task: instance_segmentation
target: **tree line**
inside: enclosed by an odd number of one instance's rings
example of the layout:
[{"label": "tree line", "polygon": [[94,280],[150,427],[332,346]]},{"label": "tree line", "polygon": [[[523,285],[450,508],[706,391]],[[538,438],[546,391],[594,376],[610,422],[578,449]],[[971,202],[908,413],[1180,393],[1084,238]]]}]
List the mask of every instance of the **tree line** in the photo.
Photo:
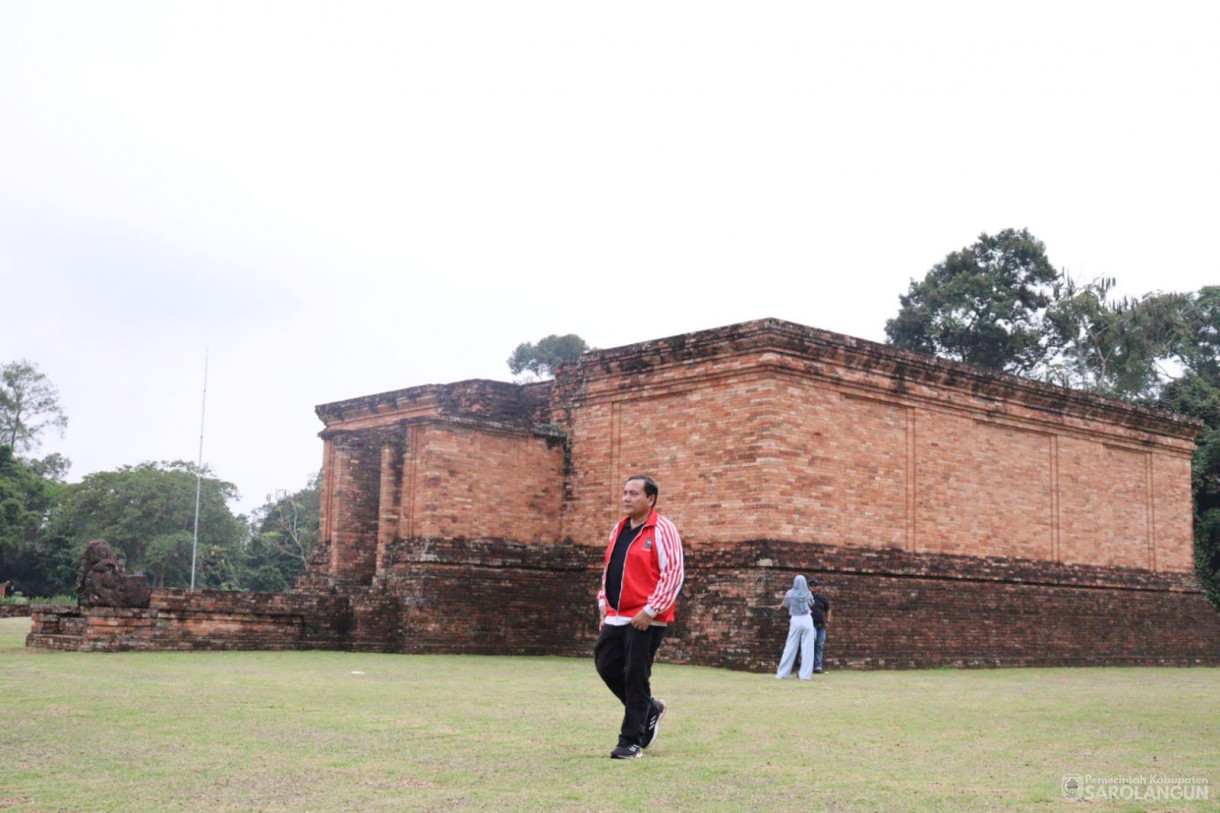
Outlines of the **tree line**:
[{"label": "tree line", "polygon": [[[1137,297],[1114,297],[1114,278],[1079,280],[1052,266],[1043,243],[1026,230],[1007,229],[947,255],[899,297],[899,311],[885,326],[887,342],[894,346],[1191,416],[1204,422],[1192,466],[1196,566],[1206,592],[1220,606],[1220,331],[1220,285],[1193,292],[1153,292]],[[183,587],[190,583],[196,479],[201,483],[196,586],[215,589],[271,591],[286,590],[303,571],[318,534],[319,484],[316,477],[301,490],[276,492],[248,517],[233,515],[227,504],[238,496],[235,486],[188,462],[148,462],[89,475],[74,485],[64,482],[70,461],[54,454],[39,459],[29,455],[43,433],[68,426],[55,389],[34,364],[21,360],[0,367],[0,585],[9,582],[30,596],[48,596],[73,592],[80,557],[90,539],[105,538],[125,561],[128,572],[144,572],[154,586]],[[548,377],[560,365],[577,359],[588,347],[578,335],[570,334],[518,345],[507,363],[512,373],[534,379]]]},{"label": "tree line", "polygon": [[[57,390],[35,364],[22,360],[0,366],[0,585],[15,596],[47,598],[74,594],[80,561],[88,541],[101,538],[109,542],[129,572],[144,572],[153,587],[185,587],[191,584],[192,554],[195,558],[195,585],[202,589],[286,591],[303,572],[317,535],[320,488],[316,477],[299,491],[274,493],[248,517],[233,514],[228,504],[239,496],[235,486],[214,476],[209,468],[182,461],[147,462],[85,476],[78,484],[64,482],[70,462],[56,453],[40,459],[27,454],[40,446],[40,436],[51,429],[63,431],[69,422],[60,405]],[[196,487],[199,494],[198,545],[195,541]]]}]

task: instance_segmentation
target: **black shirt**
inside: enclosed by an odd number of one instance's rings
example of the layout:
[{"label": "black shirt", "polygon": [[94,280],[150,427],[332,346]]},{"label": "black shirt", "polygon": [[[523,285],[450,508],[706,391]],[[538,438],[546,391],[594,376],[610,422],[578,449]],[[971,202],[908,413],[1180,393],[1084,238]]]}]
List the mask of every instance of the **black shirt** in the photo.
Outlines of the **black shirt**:
[{"label": "black shirt", "polygon": [[827,620],[827,614],[830,608],[830,603],[825,597],[819,594],[814,594],[811,609],[815,628],[825,628]]},{"label": "black shirt", "polygon": [[625,562],[629,547],[644,527],[644,522],[632,529],[630,519],[624,523],[615,543],[607,568],[605,584],[605,597],[608,606],[618,610]]}]

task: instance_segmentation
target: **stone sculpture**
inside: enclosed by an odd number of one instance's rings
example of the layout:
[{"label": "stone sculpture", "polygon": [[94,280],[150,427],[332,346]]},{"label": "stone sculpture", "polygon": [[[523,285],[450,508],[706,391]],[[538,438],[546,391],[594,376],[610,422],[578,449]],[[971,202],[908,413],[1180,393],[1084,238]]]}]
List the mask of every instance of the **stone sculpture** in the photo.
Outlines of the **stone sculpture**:
[{"label": "stone sculpture", "polygon": [[150,591],[144,574],[127,575],[123,565],[115,556],[108,542],[99,539],[91,541],[87,547],[82,561],[77,589],[78,604],[82,607],[148,607],[150,600]]}]

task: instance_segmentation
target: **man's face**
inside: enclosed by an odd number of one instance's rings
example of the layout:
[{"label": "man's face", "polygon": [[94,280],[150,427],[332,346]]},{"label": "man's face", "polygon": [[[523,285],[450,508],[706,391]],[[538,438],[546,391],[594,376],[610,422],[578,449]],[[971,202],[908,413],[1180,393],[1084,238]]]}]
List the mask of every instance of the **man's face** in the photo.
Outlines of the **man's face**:
[{"label": "man's face", "polygon": [[640,480],[630,480],[625,483],[622,496],[622,505],[625,511],[634,519],[639,521],[647,518],[651,511],[652,507],[651,499],[645,495],[644,482]]}]

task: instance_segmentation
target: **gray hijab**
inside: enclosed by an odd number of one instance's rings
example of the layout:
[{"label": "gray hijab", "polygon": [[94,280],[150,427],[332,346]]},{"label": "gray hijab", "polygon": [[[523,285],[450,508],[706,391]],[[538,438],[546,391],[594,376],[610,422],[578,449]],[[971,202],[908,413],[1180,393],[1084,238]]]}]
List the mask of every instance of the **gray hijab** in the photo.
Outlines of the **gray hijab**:
[{"label": "gray hijab", "polygon": [[797,575],[794,579],[793,588],[787,592],[781,605],[788,608],[791,616],[796,616],[809,614],[814,595],[808,590],[806,578],[802,575]]}]

